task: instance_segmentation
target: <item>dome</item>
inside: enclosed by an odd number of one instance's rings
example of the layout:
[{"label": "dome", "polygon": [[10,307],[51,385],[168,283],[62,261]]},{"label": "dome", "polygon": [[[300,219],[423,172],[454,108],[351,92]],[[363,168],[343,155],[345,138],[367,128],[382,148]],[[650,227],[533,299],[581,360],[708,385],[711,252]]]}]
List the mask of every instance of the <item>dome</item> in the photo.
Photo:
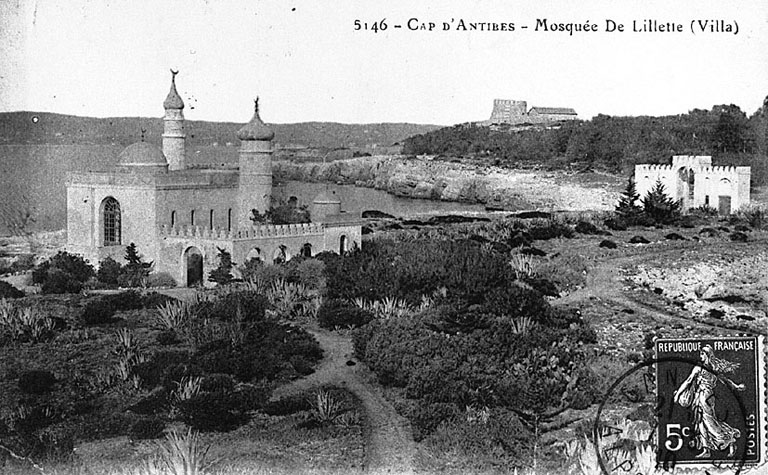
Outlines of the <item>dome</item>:
[{"label": "dome", "polygon": [[271,141],[274,137],[274,131],[263,122],[259,116],[258,97],[254,102],[254,115],[250,122],[246,124],[236,132],[239,140],[244,141],[248,140]]},{"label": "dome", "polygon": [[168,166],[168,163],[163,153],[158,147],[146,142],[139,142],[128,146],[119,154],[118,166]]},{"label": "dome", "polygon": [[175,82],[175,77],[178,72],[171,70],[172,76],[172,81],[170,90],[166,98],[163,103],[164,109],[184,109],[184,104],[182,99],[179,95],[176,89]]}]

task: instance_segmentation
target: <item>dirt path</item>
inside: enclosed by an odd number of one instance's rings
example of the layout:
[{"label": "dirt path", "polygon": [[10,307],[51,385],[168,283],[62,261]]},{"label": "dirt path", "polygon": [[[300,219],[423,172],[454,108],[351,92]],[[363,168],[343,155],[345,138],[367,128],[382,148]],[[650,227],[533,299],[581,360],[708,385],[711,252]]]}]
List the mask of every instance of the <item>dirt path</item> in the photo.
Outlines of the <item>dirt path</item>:
[{"label": "dirt path", "polygon": [[384,398],[379,385],[370,383],[374,377],[363,364],[348,366],[346,362],[352,359],[353,350],[351,338],[327,331],[309,329],[324,350],[324,359],[314,373],[277,389],[273,394],[274,399],[301,392],[323,384],[333,384],[347,389],[360,398],[366,411],[366,449],[364,469],[369,473],[390,473],[394,474],[413,473],[413,460],[416,449],[408,421],[397,413],[393,406]]}]

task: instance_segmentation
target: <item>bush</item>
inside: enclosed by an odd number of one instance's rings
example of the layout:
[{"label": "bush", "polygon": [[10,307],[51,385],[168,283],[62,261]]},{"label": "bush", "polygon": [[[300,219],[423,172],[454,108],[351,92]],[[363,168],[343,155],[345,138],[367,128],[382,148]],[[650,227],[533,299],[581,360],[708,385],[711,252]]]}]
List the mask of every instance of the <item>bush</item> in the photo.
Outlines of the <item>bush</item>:
[{"label": "bush", "polygon": [[128,436],[132,439],[137,440],[142,440],[157,439],[163,436],[165,427],[165,423],[162,419],[154,417],[155,418],[140,418],[131,425]]},{"label": "bush", "polygon": [[730,240],[736,242],[746,242],[748,241],[748,237],[745,233],[741,232],[734,232],[729,235]]},{"label": "bush", "polygon": [[294,414],[298,412],[307,411],[311,410],[313,406],[311,401],[304,395],[300,394],[301,395],[287,396],[279,399],[275,401],[271,401],[266,404],[263,409],[264,413],[271,416],[285,416]]},{"label": "bush", "polygon": [[575,232],[583,234],[592,235],[600,235],[605,233],[596,226],[590,222],[586,221],[578,221],[575,227]]},{"label": "bush", "polygon": [[43,277],[41,291],[45,294],[78,293],[83,289],[84,283],[75,279],[73,275],[57,268],[50,268],[45,273],[45,277]]},{"label": "bush", "polygon": [[19,377],[18,384],[21,391],[28,394],[43,394],[51,391],[56,383],[57,381],[54,375],[50,371],[36,370],[22,372]]},{"label": "bush", "polygon": [[687,239],[683,236],[677,233],[670,233],[666,235],[665,234],[665,239],[670,240],[685,240]]},{"label": "bush", "polygon": [[250,322],[264,320],[268,303],[267,298],[263,295],[254,291],[246,290],[241,290],[228,293],[211,303],[206,302],[193,308],[193,313],[196,312],[201,315],[227,322],[243,321]]},{"label": "bush", "polygon": [[4,281],[0,281],[0,299],[13,299],[25,297],[25,293],[9,283]]},{"label": "bush", "polygon": [[83,323],[87,325],[95,325],[114,323],[116,320],[114,316],[117,310],[114,305],[103,297],[99,297],[86,303],[80,315],[80,318]]},{"label": "bush", "polygon": [[181,420],[195,430],[203,432],[222,431],[228,431],[238,427],[247,421],[247,417],[236,394],[223,392],[201,393],[189,399],[177,402]]},{"label": "bush", "polygon": [[[140,377],[145,387],[152,388],[162,384],[169,390],[174,389],[173,380],[178,381],[185,375],[200,372],[191,369],[190,354],[188,351],[175,349],[158,350],[148,361],[136,365],[133,369],[133,373]],[[173,376],[181,373],[182,376]]]},{"label": "bush", "polygon": [[648,244],[650,241],[644,237],[640,235],[637,235],[630,238],[629,243],[634,244]]},{"label": "bush", "polygon": [[117,287],[118,283],[118,278],[122,269],[122,265],[110,257],[107,257],[99,262],[99,268],[96,275],[98,281],[111,287]]},{"label": "bush", "polygon": [[309,289],[316,290],[324,290],[326,285],[325,270],[325,263],[317,259],[292,259],[288,264],[289,269],[288,280],[299,283],[305,286]]},{"label": "bush", "polygon": [[151,274],[147,278],[146,283],[147,287],[151,288],[174,287],[178,285],[175,279],[167,272],[160,272]]},{"label": "bush", "polygon": [[110,306],[114,307],[115,311],[122,311],[135,310],[143,308],[143,299],[139,291],[132,290],[128,290],[119,293],[106,295],[101,298]]},{"label": "bush", "polygon": [[66,274],[72,279],[80,283],[81,285],[94,275],[93,267],[85,261],[82,257],[68,253],[64,251],[60,251],[59,253],[39,265],[32,273],[33,283],[45,285],[46,281],[48,280],[50,271],[56,269],[62,273]]},{"label": "bush", "polygon": [[323,328],[329,329],[353,327],[356,328],[367,324],[373,319],[373,315],[368,311],[339,299],[328,299],[323,302],[318,313],[318,323]]},{"label": "bush", "polygon": [[615,249],[617,248],[617,244],[613,241],[609,240],[605,239],[607,240],[603,240],[599,243],[599,247],[604,248],[611,249]]},{"label": "bush", "polygon": [[171,302],[178,302],[178,299],[161,293],[155,292],[150,292],[142,296],[142,304],[144,308],[149,309],[155,309],[161,306],[163,306]]}]

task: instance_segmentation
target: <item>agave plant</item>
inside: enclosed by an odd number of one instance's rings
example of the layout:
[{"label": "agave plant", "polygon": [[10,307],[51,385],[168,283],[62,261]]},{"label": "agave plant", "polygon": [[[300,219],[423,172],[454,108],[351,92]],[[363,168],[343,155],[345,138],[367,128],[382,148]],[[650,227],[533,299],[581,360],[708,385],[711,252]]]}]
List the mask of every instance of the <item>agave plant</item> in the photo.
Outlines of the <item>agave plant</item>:
[{"label": "agave plant", "polygon": [[160,444],[161,454],[161,465],[165,468],[164,472],[173,475],[199,475],[203,474],[207,467],[206,459],[210,446],[204,446],[201,441],[199,434],[190,429],[185,433],[181,433],[174,428],[167,434],[164,443]]},{"label": "agave plant", "polygon": [[523,335],[528,334],[536,323],[528,316],[524,317],[520,317],[512,320],[512,327],[511,329],[514,334]]},{"label": "agave plant", "polygon": [[187,401],[195,397],[200,393],[201,389],[202,378],[198,377],[188,377],[184,376],[177,384],[177,388],[173,392],[172,397],[175,402]]},{"label": "agave plant", "polygon": [[[155,321],[159,326],[165,330],[181,331],[186,327],[192,316],[192,305],[187,302],[176,301],[176,302],[171,301],[159,307],[158,307],[155,313]],[[196,292],[196,295],[201,294]]]},{"label": "agave plant", "polygon": [[333,423],[340,416],[342,407],[341,403],[335,400],[331,394],[327,391],[320,390],[316,394],[316,400],[312,409],[312,415],[315,420],[320,423]]},{"label": "agave plant", "polygon": [[514,275],[516,279],[531,278],[536,276],[536,267],[532,257],[528,255],[514,254],[509,263],[512,268]]}]

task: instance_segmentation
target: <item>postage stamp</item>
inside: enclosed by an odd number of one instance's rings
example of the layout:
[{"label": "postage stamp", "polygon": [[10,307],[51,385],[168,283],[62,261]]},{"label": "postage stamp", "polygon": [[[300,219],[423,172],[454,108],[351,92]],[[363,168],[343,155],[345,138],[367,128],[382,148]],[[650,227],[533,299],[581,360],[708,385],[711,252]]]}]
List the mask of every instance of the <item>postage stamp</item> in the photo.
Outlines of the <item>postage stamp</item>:
[{"label": "postage stamp", "polygon": [[656,460],[659,468],[682,467],[710,469],[717,467],[743,470],[765,464],[766,391],[764,342],[762,337],[750,336],[678,339],[658,339],[655,346],[656,358],[655,366],[657,433]]}]

